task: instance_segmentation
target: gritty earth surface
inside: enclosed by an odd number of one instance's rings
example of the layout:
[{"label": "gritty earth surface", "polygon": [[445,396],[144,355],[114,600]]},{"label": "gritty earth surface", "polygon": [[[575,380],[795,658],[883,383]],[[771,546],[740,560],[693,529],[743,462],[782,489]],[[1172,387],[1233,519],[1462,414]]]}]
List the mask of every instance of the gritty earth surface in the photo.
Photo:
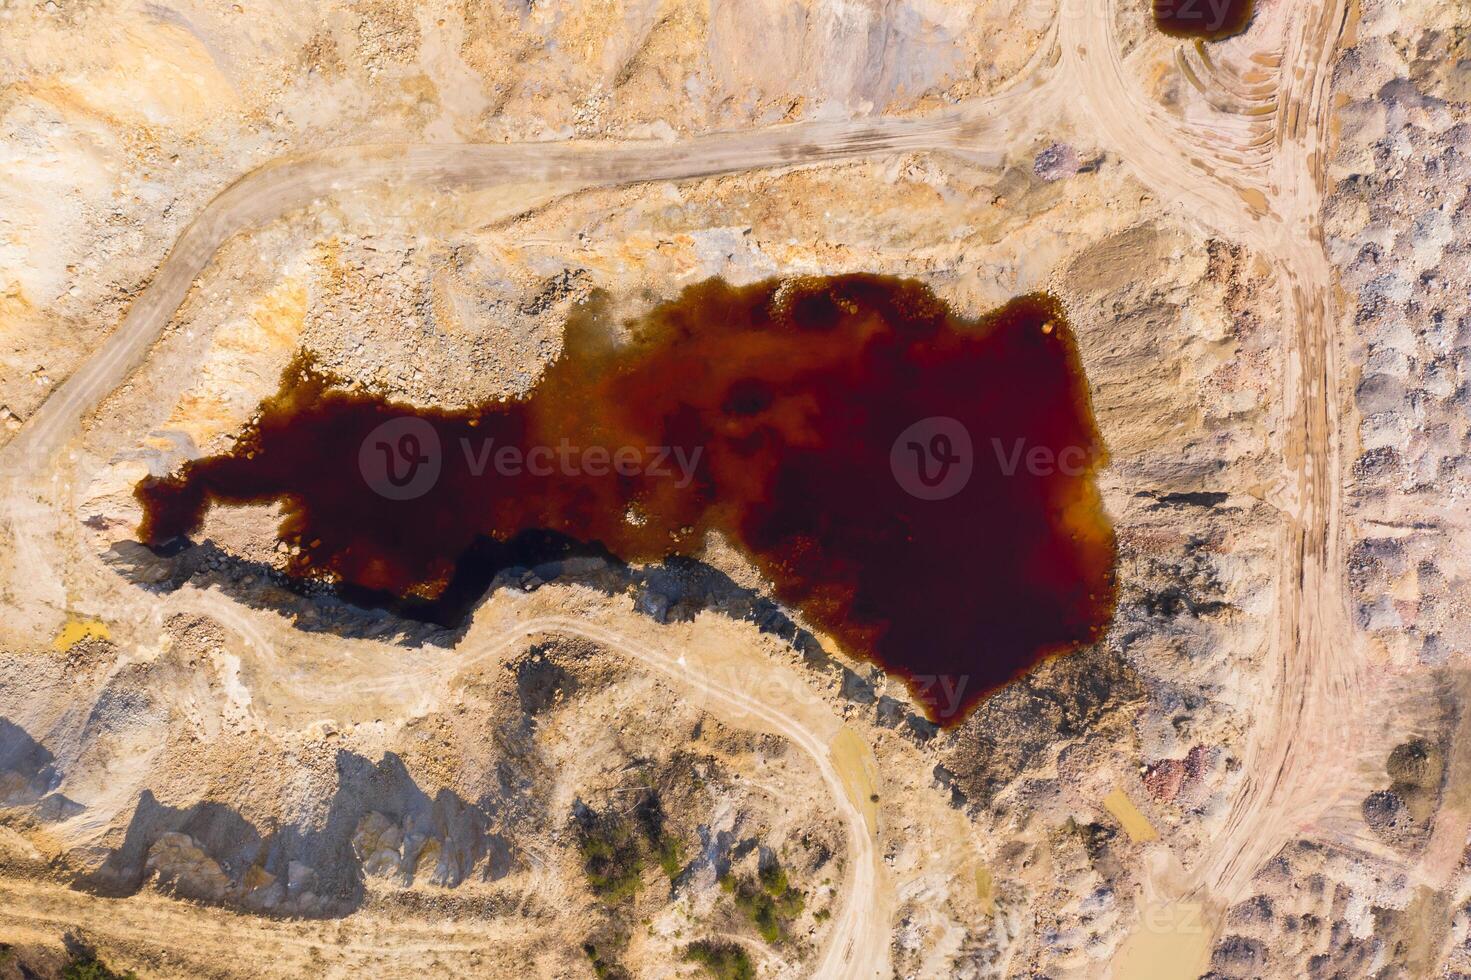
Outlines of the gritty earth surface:
[{"label": "gritty earth surface", "polygon": [[[1200,48],[1152,33],[1147,2],[905,2],[370,3],[11,3],[0,10],[0,421],[6,498],[0,549],[0,976],[54,975],[85,951],[144,976],[700,976],[739,959],[758,976],[1392,977],[1471,973],[1466,842],[1471,813],[1467,592],[1467,138],[1471,13],[1449,2],[1262,0],[1245,35]],[[514,570],[457,632],[360,609],[286,579],[274,506],[216,509],[192,544],[155,553],[136,543],[135,482],[225,447],[300,351],[366,390],[420,405],[456,407],[526,394],[560,349],[567,316],[596,303],[612,319],[635,317],[692,283],[857,271],[915,277],[967,317],[1028,291],[1051,290],[1069,309],[1109,458],[1099,483],[1119,540],[1119,608],[1103,643],[1045,663],[946,732],[927,724],[906,691],[772,602],[762,577],[730,543],[712,536],[696,560],[633,568],[589,560]],[[166,254],[218,192],[251,174],[273,195],[271,161],[343,146],[371,147],[201,255],[139,357],[48,438],[68,391],[167,277]],[[564,147],[581,155],[555,167],[455,180],[432,168],[357,179],[401,144]],[[646,181],[634,160],[614,176],[576,162],[625,151],[691,153],[730,132],[730,163]],[[798,133],[785,160],[742,167],[742,153],[773,126]]]}]

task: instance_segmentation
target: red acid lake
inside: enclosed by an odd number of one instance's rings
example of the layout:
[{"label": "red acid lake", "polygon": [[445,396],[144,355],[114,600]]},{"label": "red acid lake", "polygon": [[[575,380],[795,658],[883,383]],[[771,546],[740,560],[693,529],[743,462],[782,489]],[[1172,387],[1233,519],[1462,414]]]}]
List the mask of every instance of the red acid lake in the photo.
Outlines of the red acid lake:
[{"label": "red acid lake", "polygon": [[1242,33],[1249,25],[1253,14],[1254,0],[1154,0],[1153,8],[1155,25],[1162,32],[1170,36],[1191,39],[1220,40]]},{"label": "red acid lake", "polygon": [[1116,544],[1093,478],[1105,457],[1072,333],[1060,304],[1047,295],[1027,295],[978,320],[956,316],[920,282],[869,275],[769,280],[742,288],[707,280],[629,324],[581,311],[568,323],[563,351],[527,398],[456,411],[417,408],[350,391],[300,358],[229,453],[191,461],[166,479],[147,478],[135,489],[145,515],[138,534],[153,546],[196,533],[212,504],[282,501],[281,539],[300,548],[289,560],[291,575],[332,582],[356,603],[413,599],[428,620],[462,622],[491,571],[523,563],[538,536],[592,543],[633,564],[699,554],[709,531],[721,532],[767,576],[774,596],[848,651],[906,680],[932,721],[954,725],[983,697],[1048,656],[1096,641],[1112,619]]}]

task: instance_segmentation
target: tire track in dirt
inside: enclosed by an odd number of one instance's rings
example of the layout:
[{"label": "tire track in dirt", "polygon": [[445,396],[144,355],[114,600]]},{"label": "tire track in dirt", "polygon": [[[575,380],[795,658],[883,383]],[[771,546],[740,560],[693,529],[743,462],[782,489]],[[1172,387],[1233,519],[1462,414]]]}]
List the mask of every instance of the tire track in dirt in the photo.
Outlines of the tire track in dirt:
[{"label": "tire track in dirt", "polygon": [[[846,160],[905,150],[1000,151],[1035,133],[1036,120],[1055,108],[1060,92],[1080,97],[1104,144],[1121,156],[1143,184],[1217,232],[1273,257],[1289,333],[1286,409],[1292,424],[1285,438],[1278,613],[1282,626],[1269,657],[1278,674],[1273,703],[1251,737],[1248,777],[1223,832],[1196,869],[1191,887],[1228,902],[1306,819],[1326,805],[1332,781],[1316,747],[1331,747],[1353,709],[1360,682],[1348,629],[1342,586],[1335,306],[1332,275],[1316,220],[1324,189],[1330,68],[1346,15],[1345,0],[1302,3],[1286,42],[1272,163],[1265,183],[1241,164],[1231,132],[1186,134],[1156,107],[1145,104],[1125,75],[1113,31],[1115,0],[1064,0],[1057,35],[1059,50],[1046,50],[1019,84],[994,99],[923,119],[802,124],[660,145],[596,145],[348,147],[283,160],[252,171],[221,193],[184,232],[116,331],[90,360],[62,384],[0,453],[0,466],[9,474],[38,474],[98,403],[139,364],[220,247],[233,235],[335,192],[388,180],[470,188],[513,179],[605,186]],[[878,941],[845,927],[825,953],[824,968],[840,976]],[[858,915],[864,933],[886,940],[888,924],[880,916]],[[872,892],[872,880],[850,882],[845,909]],[[12,498],[34,499],[34,486],[12,485]],[[823,758],[823,743],[803,744],[815,760]]]}]

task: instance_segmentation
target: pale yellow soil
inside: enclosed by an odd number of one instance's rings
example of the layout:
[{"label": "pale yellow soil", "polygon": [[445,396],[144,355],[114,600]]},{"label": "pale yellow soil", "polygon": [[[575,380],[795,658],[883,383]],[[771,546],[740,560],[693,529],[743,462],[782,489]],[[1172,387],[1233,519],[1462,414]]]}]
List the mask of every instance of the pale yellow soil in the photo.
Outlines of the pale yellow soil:
[{"label": "pale yellow soil", "polygon": [[[0,442],[0,941],[48,963],[68,933],[143,976],[586,976],[612,961],[637,976],[695,976],[682,951],[700,938],[741,945],[764,977],[1434,975],[1468,965],[1464,841],[1471,816],[1464,652],[1464,334],[1460,262],[1465,12],[1430,3],[1263,0],[1247,34],[1209,47],[1157,37],[1136,0],[898,4],[807,2],[414,5],[378,0],[356,4],[32,5],[0,11]],[[169,557],[136,545],[134,482],[225,444],[300,349],[371,390],[422,404],[457,405],[525,392],[557,351],[568,311],[593,296],[630,316],[711,275],[736,281],[861,270],[917,277],[967,315],[1039,288],[1059,294],[1073,320],[1110,460],[1099,487],[1120,539],[1119,613],[1104,643],[1040,666],[948,733],[925,729],[902,687],[820,639],[760,630],[728,596],[702,596],[688,619],[660,615],[653,589],[596,566],[496,588],[455,637],[280,587],[272,508],[213,512],[201,544]],[[636,828],[651,799],[676,850],[672,880],[650,835],[631,896],[605,901],[586,870],[591,827]],[[775,943],[763,938],[732,896],[775,860],[804,899]],[[760,596],[766,583],[728,543],[712,539],[702,557],[733,589]],[[1057,143],[1075,151],[1079,170],[1044,180],[1037,155]]]}]

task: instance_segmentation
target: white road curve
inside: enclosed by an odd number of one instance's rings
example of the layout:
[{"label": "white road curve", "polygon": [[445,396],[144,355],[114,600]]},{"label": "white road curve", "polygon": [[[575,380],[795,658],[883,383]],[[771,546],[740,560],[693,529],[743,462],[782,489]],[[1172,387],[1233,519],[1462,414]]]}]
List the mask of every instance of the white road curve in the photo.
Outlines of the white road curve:
[{"label": "white road curve", "polygon": [[[695,178],[733,172],[850,160],[906,151],[948,151],[992,161],[1039,133],[1039,123],[1066,109],[1123,161],[1141,183],[1195,222],[1272,259],[1284,307],[1285,407],[1284,463],[1277,633],[1269,655],[1277,674],[1247,751],[1248,776],[1221,835],[1196,864],[1186,889],[1226,903],[1238,897],[1257,867],[1331,803],[1336,785],[1322,759],[1360,704],[1363,665],[1349,626],[1343,581],[1336,348],[1338,315],[1318,217],[1326,187],[1329,73],[1347,14],[1347,0],[1292,0],[1268,138],[1259,138],[1237,118],[1191,131],[1144,97],[1123,66],[1115,33],[1117,0],[1061,0],[1056,29],[1015,85],[996,97],[923,118],[806,123],[657,144],[576,143],[346,147],[283,159],[252,171],[224,190],[188,226],[113,334],[86,363],[62,384],[0,453],[0,473],[10,477],[10,520],[36,500],[24,477],[40,475],[96,406],[139,365],[220,247],[234,235],[336,192],[387,182],[471,189],[506,182],[546,181],[585,187]],[[887,960],[888,922],[875,921],[859,909],[884,869],[871,853],[860,850],[833,942],[820,961],[823,976],[860,976]],[[815,759],[837,801],[845,799],[826,746],[806,731],[783,731]],[[755,713],[738,692],[714,687],[703,694]],[[615,636],[601,639],[656,669],[667,669],[659,656],[620,647]],[[872,847],[847,805],[839,804],[857,847]],[[590,636],[569,619],[558,630]]]}]

